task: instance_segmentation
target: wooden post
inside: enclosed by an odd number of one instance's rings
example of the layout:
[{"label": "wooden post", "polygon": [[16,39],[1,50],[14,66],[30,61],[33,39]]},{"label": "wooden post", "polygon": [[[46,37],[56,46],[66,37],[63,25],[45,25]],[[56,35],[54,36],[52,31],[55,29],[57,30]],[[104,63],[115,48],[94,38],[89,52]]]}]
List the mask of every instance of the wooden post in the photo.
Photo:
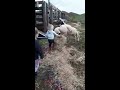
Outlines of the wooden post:
[{"label": "wooden post", "polygon": [[47,20],[46,15],[47,17],[46,10],[46,4],[44,0],[43,5],[43,21],[44,25],[43,23],[44,27],[44,32],[48,31],[47,30]]},{"label": "wooden post", "polygon": [[53,24],[53,9],[51,3],[50,6],[50,23]]},{"label": "wooden post", "polygon": [[49,6],[50,5],[46,4],[47,5],[46,12],[47,24],[48,27],[49,19]]}]

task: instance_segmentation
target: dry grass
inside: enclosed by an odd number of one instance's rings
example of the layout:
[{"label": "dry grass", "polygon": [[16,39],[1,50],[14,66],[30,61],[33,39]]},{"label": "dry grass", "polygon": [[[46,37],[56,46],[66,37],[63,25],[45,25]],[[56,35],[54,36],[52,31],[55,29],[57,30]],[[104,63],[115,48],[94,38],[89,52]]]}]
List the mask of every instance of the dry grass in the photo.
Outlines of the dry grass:
[{"label": "dry grass", "polygon": [[[73,66],[73,64],[77,64],[75,66],[79,63],[78,62],[82,65],[78,67],[80,68],[83,68],[84,66],[84,59],[83,52],[81,52],[80,51],[78,55],[74,55],[72,56],[71,54],[73,51],[77,53],[78,53],[78,52],[74,47],[69,48],[63,47],[61,52],[56,50],[57,51],[55,51],[50,54],[46,54],[48,55],[44,58],[43,63],[41,66],[42,70],[43,68],[42,73],[40,70],[40,72],[42,75],[44,71],[48,71],[46,69],[46,67],[52,66],[49,68],[52,68],[55,75],[56,73],[56,76],[54,78],[58,79],[61,83],[64,89],[67,90],[77,90],[77,86],[78,87],[82,88],[78,90],[84,90],[84,75],[79,76],[76,71],[77,68]],[[79,73],[85,72],[83,71],[79,71]],[[37,89],[40,90],[42,89]],[[44,88],[43,90],[45,90]]]},{"label": "dry grass", "polygon": [[[76,28],[80,33],[80,39],[77,43],[76,41],[75,43],[74,36],[69,36],[69,38],[67,40],[67,46],[74,46],[77,50],[85,52],[85,28],[82,27],[77,24],[77,25],[73,27],[77,27]],[[71,23],[70,25],[72,25]]]},{"label": "dry grass", "polygon": [[[71,42],[67,42],[71,46],[66,46],[66,39],[67,41],[66,37],[62,36],[62,38],[57,38],[56,41],[57,46],[56,47],[57,49],[50,54],[47,54],[44,59],[43,62],[40,67],[39,72],[40,72],[36,81],[35,89],[38,90],[55,90],[55,89],[45,86],[44,81],[47,77],[48,73],[48,71],[54,80],[59,80],[61,84],[64,89],[62,90],[85,90],[85,56],[84,49],[78,49],[78,47],[84,48],[85,47],[80,47],[85,44],[83,43],[85,42],[81,43],[81,41],[76,43],[77,42],[74,42],[71,38]],[[79,46],[78,43],[82,44]],[[82,40],[84,37],[83,35]],[[60,39],[60,43],[59,41]]]}]

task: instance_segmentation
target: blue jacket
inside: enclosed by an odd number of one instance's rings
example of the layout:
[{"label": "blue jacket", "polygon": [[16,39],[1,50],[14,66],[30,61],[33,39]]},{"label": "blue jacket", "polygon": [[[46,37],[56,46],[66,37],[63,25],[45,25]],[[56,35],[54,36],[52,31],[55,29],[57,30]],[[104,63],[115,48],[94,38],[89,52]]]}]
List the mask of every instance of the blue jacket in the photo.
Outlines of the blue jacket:
[{"label": "blue jacket", "polygon": [[58,36],[59,36],[57,33],[52,30],[48,30],[46,34],[44,35],[49,39],[54,39],[55,35]]}]

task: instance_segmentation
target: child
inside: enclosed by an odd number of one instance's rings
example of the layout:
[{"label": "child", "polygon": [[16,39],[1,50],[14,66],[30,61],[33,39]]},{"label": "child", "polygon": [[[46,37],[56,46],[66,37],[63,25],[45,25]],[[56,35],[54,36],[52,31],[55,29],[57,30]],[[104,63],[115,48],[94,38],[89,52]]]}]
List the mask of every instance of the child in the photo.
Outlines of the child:
[{"label": "child", "polygon": [[61,36],[57,34],[57,33],[53,31],[54,27],[52,24],[49,24],[48,26],[48,30],[45,36],[48,38],[49,45],[49,49],[50,53],[51,51],[54,47],[54,42],[55,36],[61,37]]}]

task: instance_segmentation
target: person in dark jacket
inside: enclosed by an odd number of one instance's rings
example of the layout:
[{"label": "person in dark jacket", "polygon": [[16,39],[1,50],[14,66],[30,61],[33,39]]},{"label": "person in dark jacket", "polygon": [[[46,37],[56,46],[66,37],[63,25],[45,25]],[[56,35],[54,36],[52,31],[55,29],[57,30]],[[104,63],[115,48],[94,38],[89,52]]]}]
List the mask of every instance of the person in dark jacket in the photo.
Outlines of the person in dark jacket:
[{"label": "person in dark jacket", "polygon": [[44,57],[44,55],[40,44],[39,43],[38,39],[37,41],[38,34],[39,36],[37,28],[35,28],[35,78],[36,78],[39,66],[39,65],[41,62],[41,61]]}]

